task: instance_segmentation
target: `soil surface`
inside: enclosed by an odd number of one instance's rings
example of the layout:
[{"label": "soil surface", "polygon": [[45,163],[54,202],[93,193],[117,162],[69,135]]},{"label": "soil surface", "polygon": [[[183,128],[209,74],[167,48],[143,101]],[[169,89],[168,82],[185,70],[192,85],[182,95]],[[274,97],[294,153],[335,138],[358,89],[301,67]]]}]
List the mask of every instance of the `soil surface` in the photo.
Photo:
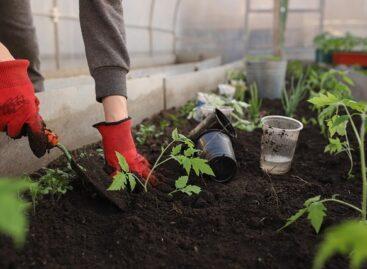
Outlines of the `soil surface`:
[{"label": "soil surface", "polygon": [[[328,216],[318,236],[305,218],[281,232],[275,232],[284,224],[286,219],[300,209],[306,199],[318,195],[330,198],[334,193],[354,204],[359,205],[361,185],[359,180],[347,180],[348,160],[345,155],[330,156],[324,152],[326,141],[317,127],[308,124],[301,133],[291,171],[284,176],[268,176],[259,168],[261,129],[251,132],[239,132],[234,147],[239,167],[236,177],[225,185],[200,178],[192,178],[192,183],[199,185],[204,189],[199,195],[190,197],[178,193],[171,199],[166,193],[183,171],[172,161],[159,169],[158,176],[165,185],[148,193],[121,194],[126,204],[126,209],[122,211],[102,198],[78,178],[73,181],[73,189],[54,203],[47,196],[38,203],[35,214],[29,212],[30,226],[27,241],[22,249],[16,250],[8,238],[0,237],[0,268],[310,268],[315,251],[325,229],[346,219],[357,217],[352,210],[333,204],[328,204]],[[95,150],[101,146],[97,144],[74,152],[75,157],[90,171],[98,170],[94,174],[102,173],[103,159]],[[147,145],[139,147],[141,151],[152,163],[159,154],[163,137],[149,139]],[[263,109],[269,114],[282,114],[280,102],[264,100]],[[328,263],[327,268],[348,268],[347,260],[337,256]],[[180,131],[185,134],[196,125],[193,121],[183,120]],[[163,112],[149,121],[157,124],[176,110]],[[307,108],[307,104],[302,104],[298,119],[303,115],[308,117],[312,114]],[[64,167],[65,159],[54,162],[50,167]],[[170,136],[173,119],[170,115],[171,125],[164,130],[166,138]]]}]

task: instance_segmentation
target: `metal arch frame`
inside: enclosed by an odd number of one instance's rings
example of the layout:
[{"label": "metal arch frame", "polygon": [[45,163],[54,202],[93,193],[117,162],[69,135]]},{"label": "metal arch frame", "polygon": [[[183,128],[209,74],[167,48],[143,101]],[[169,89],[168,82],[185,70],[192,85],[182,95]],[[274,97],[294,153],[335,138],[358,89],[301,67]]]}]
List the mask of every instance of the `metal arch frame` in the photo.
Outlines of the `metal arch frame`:
[{"label": "metal arch frame", "polygon": [[[274,9],[252,9],[251,6],[251,0],[244,0],[246,4],[245,21],[244,25],[245,37],[246,38],[245,43],[245,51],[248,51],[249,47],[250,34],[249,23],[249,17],[251,13],[272,13]],[[319,13],[319,33],[323,32],[324,28],[325,5],[325,0],[319,0],[319,4],[318,8],[312,9],[304,9],[300,8],[296,9],[289,9],[288,12],[291,13]],[[265,48],[269,48],[267,47],[262,47]]]},{"label": "metal arch frame", "polygon": [[[177,20],[178,16],[181,6],[182,0],[177,0],[173,12],[174,12],[172,24],[172,29],[166,29],[158,27],[153,27],[154,19],[154,12],[156,4],[156,0],[151,0],[149,18],[149,24],[145,26],[130,24],[125,24],[125,28],[136,29],[147,30],[149,35],[149,51],[150,55],[154,55],[154,32],[158,32],[170,34],[173,36],[173,43],[172,48],[174,55],[176,52],[177,36],[176,32],[177,26]],[[50,18],[53,25],[54,43],[54,54],[55,66],[57,70],[61,70],[60,40],[59,31],[59,24],[60,20],[65,20],[78,21],[79,17],[75,15],[69,15],[61,14],[59,10],[59,0],[52,0],[52,6],[50,12],[32,12],[33,15],[39,17]]]}]

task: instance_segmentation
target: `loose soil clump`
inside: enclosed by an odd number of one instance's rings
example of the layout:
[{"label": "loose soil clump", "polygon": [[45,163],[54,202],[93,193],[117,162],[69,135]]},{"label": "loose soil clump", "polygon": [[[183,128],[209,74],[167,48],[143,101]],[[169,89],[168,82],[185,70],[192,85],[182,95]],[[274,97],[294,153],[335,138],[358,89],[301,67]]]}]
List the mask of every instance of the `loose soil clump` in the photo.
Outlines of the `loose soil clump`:
[{"label": "loose soil clump", "polygon": [[[26,245],[17,251],[8,238],[0,237],[0,268],[310,268],[315,251],[324,229],[345,219],[357,217],[354,211],[331,203],[328,207],[328,216],[318,237],[306,219],[278,233],[277,229],[283,226],[287,218],[301,208],[305,200],[316,195],[327,197],[337,194],[354,204],[359,204],[360,180],[347,180],[348,160],[343,154],[333,156],[323,153],[327,141],[316,126],[308,125],[301,132],[291,171],[283,176],[270,176],[261,171],[259,164],[262,129],[251,132],[238,132],[238,138],[233,145],[239,166],[236,178],[225,184],[193,177],[192,183],[201,186],[203,190],[198,196],[187,196],[183,194],[167,195],[177,178],[183,174],[175,162],[169,162],[158,169],[158,177],[164,184],[160,187],[147,193],[121,193],[126,204],[126,210],[120,210],[99,196],[80,179],[75,177],[72,190],[55,203],[46,198],[39,202],[34,215],[30,212],[30,228]],[[79,160],[88,171],[100,173],[104,160],[95,150],[101,146],[97,144],[73,152],[77,159],[82,151],[84,158]],[[158,157],[164,138],[169,136],[173,126],[166,128],[164,137],[152,138],[139,150],[152,162]],[[263,109],[270,114],[282,114],[281,102],[264,100]],[[329,261],[327,268],[348,268],[347,260],[337,256]],[[196,124],[185,119],[179,130],[186,135]],[[149,121],[157,124],[170,113],[176,113],[172,110],[162,112]],[[299,110],[298,118],[311,115],[305,102]],[[50,167],[65,167],[64,158],[52,163]]]}]

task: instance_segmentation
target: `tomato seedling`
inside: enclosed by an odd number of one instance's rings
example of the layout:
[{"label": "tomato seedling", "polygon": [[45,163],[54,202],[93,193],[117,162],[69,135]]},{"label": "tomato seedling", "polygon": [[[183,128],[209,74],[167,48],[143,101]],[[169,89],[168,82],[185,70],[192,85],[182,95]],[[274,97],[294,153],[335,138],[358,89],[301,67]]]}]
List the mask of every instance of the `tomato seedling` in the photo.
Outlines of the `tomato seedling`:
[{"label": "tomato seedling", "polygon": [[201,192],[201,188],[199,186],[193,185],[188,184],[189,177],[187,176],[180,176],[175,182],[175,190],[168,194],[172,196],[175,193],[180,192],[184,193],[190,196],[194,194],[198,194]]},{"label": "tomato seedling", "polygon": [[[196,156],[201,152],[196,149],[194,143],[190,139],[183,135],[178,133],[178,129],[174,129],[171,135],[171,141],[166,147],[162,147],[161,152],[159,156],[155,162],[150,172],[144,185],[145,192],[147,190],[147,186],[149,182],[150,178],[152,174],[158,167],[171,160],[175,160],[177,162],[183,167],[186,172],[186,174],[189,178],[192,169],[196,175],[199,176],[203,174],[214,176],[214,174],[210,166],[208,164],[206,160]],[[170,148],[171,150],[170,154],[164,158],[165,155]]]},{"label": "tomato seedling", "polygon": [[[329,129],[329,139],[332,139],[336,133],[341,137],[345,137],[346,141],[341,144],[340,141],[334,142],[334,140],[328,145],[326,150],[340,151],[345,147],[350,147],[346,129],[349,123],[352,128],[356,140],[357,140],[359,149],[361,178],[362,184],[362,189],[361,206],[360,208],[345,201],[336,198],[336,195],[328,199],[322,199],[318,196],[308,199],[304,204],[304,208],[301,209],[295,214],[289,218],[286,224],[282,229],[290,225],[307,212],[312,225],[317,233],[319,232],[321,225],[326,214],[326,209],[325,204],[329,202],[335,202],[353,209],[359,213],[362,221],[366,221],[367,207],[367,178],[366,171],[365,148],[366,117],[367,105],[362,102],[357,102],[339,95],[339,96],[329,93],[325,94],[321,93],[309,100],[317,109],[328,109],[332,108],[334,115],[326,122]],[[359,130],[358,130],[354,121],[353,116],[359,116],[361,122]]]},{"label": "tomato seedling", "polygon": [[127,163],[125,158],[118,152],[116,152],[116,156],[118,160],[119,164],[121,168],[121,171],[117,171],[115,175],[114,174],[112,183],[107,190],[110,191],[117,191],[124,190],[128,188],[129,188],[131,192],[133,192],[136,186],[137,182],[141,184],[144,188],[145,187],[143,183],[140,180],[135,174],[129,172],[129,167]]}]

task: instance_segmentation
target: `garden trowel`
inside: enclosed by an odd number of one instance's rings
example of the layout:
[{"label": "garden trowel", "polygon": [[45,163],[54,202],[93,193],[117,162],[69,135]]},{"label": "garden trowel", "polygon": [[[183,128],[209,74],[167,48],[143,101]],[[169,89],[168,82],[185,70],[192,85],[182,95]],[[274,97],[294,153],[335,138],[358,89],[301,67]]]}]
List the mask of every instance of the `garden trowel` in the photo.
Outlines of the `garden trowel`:
[{"label": "garden trowel", "polygon": [[[94,190],[104,198],[106,199],[122,210],[126,210],[127,206],[127,194],[122,192],[110,191],[107,190],[111,181],[107,174],[103,170],[103,169],[95,166],[91,167],[85,167],[77,163],[68,150],[61,144],[59,143],[55,146],[63,152],[67,159],[71,167],[79,177],[85,180],[87,184],[91,186]],[[96,171],[96,169],[100,169],[102,171]]]}]

